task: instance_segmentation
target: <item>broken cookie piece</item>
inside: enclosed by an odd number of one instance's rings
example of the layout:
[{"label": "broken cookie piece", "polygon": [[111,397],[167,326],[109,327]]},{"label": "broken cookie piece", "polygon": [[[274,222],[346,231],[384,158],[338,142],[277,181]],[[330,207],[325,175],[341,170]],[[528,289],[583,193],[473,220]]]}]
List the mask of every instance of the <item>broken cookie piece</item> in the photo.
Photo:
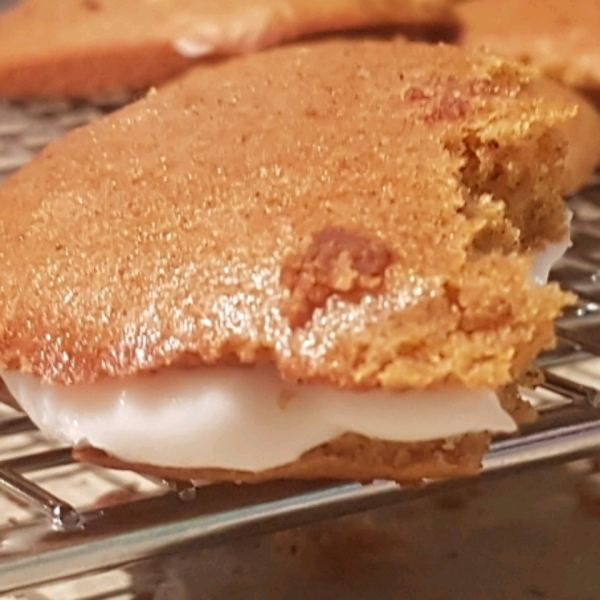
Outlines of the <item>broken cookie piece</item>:
[{"label": "broken cookie piece", "polygon": [[184,78],[113,114],[56,141],[0,188],[3,268],[0,272],[0,362],[2,377],[19,404],[45,433],[75,446],[75,456],[82,460],[178,479],[249,482],[278,478],[392,479],[402,481],[476,474],[493,432],[513,432],[524,414],[513,388],[539,351],[554,344],[553,321],[572,297],[546,281],[550,265],[568,246],[568,224],[561,196],[565,150],[563,127],[577,113],[573,104],[545,95],[543,83],[528,69],[485,52],[394,41],[330,39],[271,50],[188,73]]}]

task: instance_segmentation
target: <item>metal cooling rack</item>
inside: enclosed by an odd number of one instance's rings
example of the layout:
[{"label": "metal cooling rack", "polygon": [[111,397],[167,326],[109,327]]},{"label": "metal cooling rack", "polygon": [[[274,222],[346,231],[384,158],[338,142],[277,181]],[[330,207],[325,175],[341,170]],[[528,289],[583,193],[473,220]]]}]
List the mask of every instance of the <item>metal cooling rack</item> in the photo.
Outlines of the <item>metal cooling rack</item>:
[{"label": "metal cooling rack", "polygon": [[[30,421],[16,413],[0,419],[0,448],[13,447],[12,453],[0,461],[0,486],[21,510],[20,518],[0,527],[0,594],[123,565],[190,544],[200,546],[221,543],[230,539],[276,530],[409,499],[436,490],[465,485],[464,481],[435,482],[421,488],[402,488],[390,482],[377,482],[366,486],[325,482],[296,483],[279,482],[247,487],[224,485],[195,488],[190,484],[150,481],[138,482],[134,492],[121,479],[102,469],[73,464],[69,448],[53,448],[40,442]],[[554,271],[554,278],[577,292],[582,300],[559,321],[560,347],[539,359],[547,380],[533,398],[543,413],[539,421],[516,436],[495,441],[485,460],[482,477],[552,461],[564,461],[600,453],[600,394],[596,389],[556,373],[552,368],[600,355],[600,176],[572,200],[574,245]],[[113,109],[119,100],[90,105],[54,104],[0,105],[0,181],[23,164],[52,139]],[[47,488],[50,475],[62,469],[71,477],[74,469],[104,478],[115,497],[103,499],[102,506],[87,501],[69,502]]]}]

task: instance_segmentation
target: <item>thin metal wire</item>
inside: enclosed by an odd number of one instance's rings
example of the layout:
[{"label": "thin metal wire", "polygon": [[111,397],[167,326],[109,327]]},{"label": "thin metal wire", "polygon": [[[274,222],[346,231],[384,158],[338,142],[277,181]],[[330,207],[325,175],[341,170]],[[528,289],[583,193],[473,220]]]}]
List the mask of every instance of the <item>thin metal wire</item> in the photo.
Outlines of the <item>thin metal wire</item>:
[{"label": "thin metal wire", "polygon": [[599,407],[600,391],[567,378],[558,375],[550,371],[544,370],[544,388],[557,393],[568,398],[576,405],[586,404],[596,408]]},{"label": "thin metal wire", "polygon": [[0,437],[13,435],[34,430],[36,428],[27,417],[17,417],[0,421]]},{"label": "thin metal wire", "polygon": [[0,487],[8,494],[15,497],[24,502],[35,510],[43,513],[49,517],[52,525],[57,528],[68,530],[77,527],[81,524],[81,519],[76,509],[18,473],[6,467],[0,467]]},{"label": "thin metal wire", "polygon": [[6,468],[21,473],[26,473],[48,469],[67,465],[73,462],[70,448],[61,448],[59,449],[47,450],[36,453],[31,453],[0,461],[0,468]]}]

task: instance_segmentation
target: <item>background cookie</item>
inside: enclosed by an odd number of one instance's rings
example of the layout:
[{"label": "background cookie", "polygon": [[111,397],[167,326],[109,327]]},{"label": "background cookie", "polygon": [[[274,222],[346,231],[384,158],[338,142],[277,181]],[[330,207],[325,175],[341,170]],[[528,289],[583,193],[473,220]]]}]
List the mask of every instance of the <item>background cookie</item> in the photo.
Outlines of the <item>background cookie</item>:
[{"label": "background cookie", "polygon": [[568,143],[568,149],[566,158],[565,181],[563,189],[565,194],[571,194],[590,181],[595,169],[600,162],[600,114],[594,106],[584,97],[576,91],[566,87],[560,83],[549,80],[547,82],[548,94],[563,98],[568,101],[578,105],[577,117],[563,124],[563,130]]},{"label": "background cookie", "polygon": [[596,0],[504,0],[500,3],[496,0],[479,0],[464,4],[457,10],[463,29],[463,43],[469,45],[484,45],[499,53],[538,67],[549,77],[581,90],[596,102],[600,102],[600,2]]},{"label": "background cookie", "polygon": [[549,78],[584,95],[586,99],[567,89],[561,90],[559,85],[549,87],[549,93],[562,95],[579,104],[580,108],[577,119],[567,124],[565,132],[569,140],[565,193],[571,193],[589,180],[595,168],[600,162],[600,115],[593,107],[600,108],[600,2],[596,0],[502,0],[501,9],[497,0],[480,0],[467,3],[457,8],[457,12],[462,30],[460,37],[462,45],[477,47],[485,46],[502,55],[522,61],[539,69]]},{"label": "background cookie", "polygon": [[0,18],[0,96],[11,97],[40,96],[93,96],[110,92],[137,90],[158,84],[185,70],[196,61],[208,57],[244,53],[301,36],[327,31],[400,24],[444,23],[451,19],[450,7],[458,0],[397,0],[393,2],[350,0],[225,0],[171,0],[156,2],[145,0],[25,0]]}]

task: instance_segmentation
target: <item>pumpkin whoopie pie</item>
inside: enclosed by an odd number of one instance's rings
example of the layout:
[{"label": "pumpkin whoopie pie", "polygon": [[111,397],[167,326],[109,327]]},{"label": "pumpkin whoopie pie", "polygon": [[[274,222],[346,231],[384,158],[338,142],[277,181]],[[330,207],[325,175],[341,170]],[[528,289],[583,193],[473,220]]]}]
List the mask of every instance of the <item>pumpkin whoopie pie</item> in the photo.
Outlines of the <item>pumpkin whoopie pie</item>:
[{"label": "pumpkin whoopie pie", "polygon": [[563,130],[577,108],[546,93],[545,83],[527,68],[486,52],[403,41],[330,39],[279,48],[190,71],[182,79],[55,142],[0,187],[0,365],[2,378],[20,405],[46,434],[74,445],[77,459],[166,477],[214,481],[256,482],[276,478],[315,478],[419,480],[477,473],[493,432],[511,432],[529,412],[514,390],[537,354],[554,343],[553,322],[572,297],[546,281],[549,267],[568,245],[568,225],[561,195],[566,147]]}]

